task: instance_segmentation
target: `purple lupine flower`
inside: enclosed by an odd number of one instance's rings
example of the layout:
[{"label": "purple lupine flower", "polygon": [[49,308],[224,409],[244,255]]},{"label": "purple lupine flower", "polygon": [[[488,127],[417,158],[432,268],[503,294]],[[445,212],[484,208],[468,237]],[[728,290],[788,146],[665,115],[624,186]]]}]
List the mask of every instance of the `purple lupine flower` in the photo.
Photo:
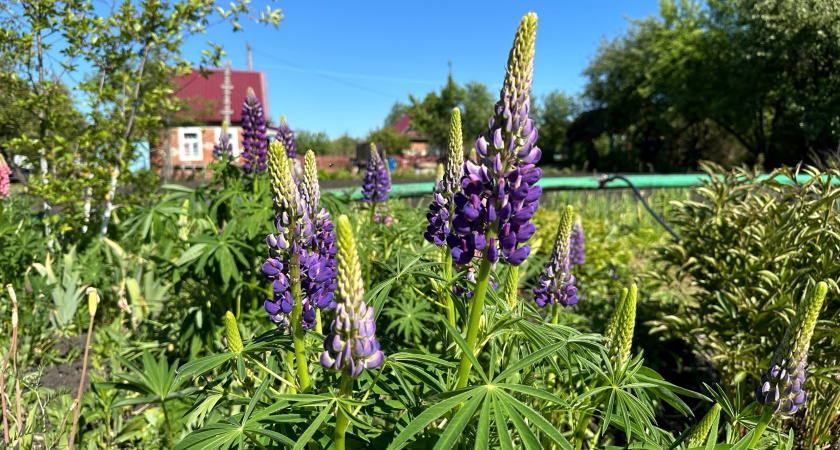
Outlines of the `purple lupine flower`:
[{"label": "purple lupine flower", "polygon": [[489,120],[489,129],[478,137],[475,146],[477,160],[466,161],[459,191],[454,196],[455,209],[452,221],[452,228],[446,242],[452,250],[453,262],[464,265],[479,253],[493,263],[501,257],[514,267],[519,265],[530,255],[530,248],[525,242],[535,233],[535,226],[529,222],[538,206],[541,188],[535,185],[543,172],[534,165],[540,160],[541,150],[535,146],[537,131],[530,116],[530,92],[532,84],[536,15],[530,12],[520,23],[508,61],[507,71],[500,98],[495,107],[495,115]]},{"label": "purple lupine flower", "polygon": [[288,158],[292,159],[296,158],[296,144],[294,132],[289,126],[284,115],[282,115],[280,121],[276,138],[283,143]]},{"label": "purple lupine flower", "polygon": [[318,308],[335,308],[333,297],[336,286],[335,280],[337,275],[336,264],[337,247],[335,245],[336,238],[333,223],[327,210],[320,206],[320,191],[317,174],[317,166],[314,152],[310,150],[305,154],[303,173],[298,185],[301,196],[308,209],[308,214],[313,224],[313,234],[303,247],[307,254],[306,263],[307,275],[309,279],[306,285],[308,295]]},{"label": "purple lupine flower", "polygon": [[222,124],[221,131],[218,142],[214,146],[212,155],[215,160],[220,161],[230,161],[233,157],[232,144],[230,140],[230,135],[228,132],[227,122]]},{"label": "purple lupine flower", "polygon": [[337,372],[341,372],[353,378],[359,378],[365,369],[371,369],[380,366],[385,358],[375,337],[374,310],[363,301],[364,291],[358,254],[349,219],[343,215],[338,220],[337,245],[339,249],[338,256],[338,281],[340,297],[336,307],[336,314],[324,343],[324,350],[320,357],[320,362],[324,368]]},{"label": "purple lupine flower", "polygon": [[568,306],[576,304],[578,300],[577,289],[574,285],[576,280],[571,273],[570,254],[570,236],[572,224],[573,207],[567,206],[565,213],[560,223],[553,250],[548,262],[539,278],[538,286],[533,289],[536,305],[543,307],[557,303],[563,306]]},{"label": "purple lupine flower", "polygon": [[370,158],[367,164],[362,189],[362,202],[371,204],[373,211],[374,222],[378,223],[383,222],[387,225],[391,225],[391,219],[388,213],[387,202],[387,193],[391,191],[391,180],[390,173],[387,169],[377,150],[375,145],[371,143],[371,153]]},{"label": "purple lupine flower", "polygon": [[278,233],[267,236],[266,241],[269,248],[269,259],[262,266],[263,275],[272,283],[273,296],[265,301],[264,306],[271,320],[281,327],[290,329],[288,320],[295,302],[291,292],[290,270],[295,259],[300,269],[301,297],[301,324],[304,331],[310,329],[316,325],[316,316],[312,305],[316,301],[322,301],[330,272],[325,261],[320,260],[317,252],[310,255],[307,251],[306,244],[311,241],[315,227],[309,215],[309,208],[292,177],[290,163],[280,142],[272,141],[269,150],[271,157],[267,159],[275,210],[275,225]]},{"label": "purple lupine flower", "polygon": [[243,132],[243,168],[246,173],[258,173],[266,170],[268,140],[266,134],[266,123],[263,108],[260,101],[255,95],[253,89],[249,87],[247,92],[245,101],[243,105],[242,112],[241,124]]},{"label": "purple lupine flower", "polygon": [[585,245],[584,232],[580,218],[577,218],[572,227],[570,238],[570,263],[572,267],[585,264]]},{"label": "purple lupine flower", "polygon": [[789,323],[784,336],[770,361],[768,370],[762,374],[760,384],[756,392],[756,398],[759,403],[771,408],[776,412],[792,414],[805,404],[807,398],[807,394],[804,388],[809,347],[817,320],[829,286],[824,282],[820,282],[816,286],[809,297],[805,298],[798,306],[796,315],[793,320]]},{"label": "purple lupine flower", "polygon": [[463,144],[460,115],[460,109],[454,108],[452,112],[449,139],[449,149],[446,163],[441,178],[435,188],[432,202],[429,207],[429,211],[426,216],[429,223],[424,234],[425,239],[439,247],[443,246],[446,242],[446,237],[450,232],[451,227],[450,222],[454,208],[453,197],[455,193],[459,188],[460,180],[463,175]]},{"label": "purple lupine flower", "polygon": [[387,193],[391,190],[389,174],[374,144],[371,144],[371,153],[369,161],[367,163],[365,175],[363,183],[362,192],[363,197],[361,201],[367,203],[383,203],[387,201]]},{"label": "purple lupine flower", "polygon": [[2,155],[0,155],[0,200],[1,200],[10,196],[10,180],[11,170]]}]

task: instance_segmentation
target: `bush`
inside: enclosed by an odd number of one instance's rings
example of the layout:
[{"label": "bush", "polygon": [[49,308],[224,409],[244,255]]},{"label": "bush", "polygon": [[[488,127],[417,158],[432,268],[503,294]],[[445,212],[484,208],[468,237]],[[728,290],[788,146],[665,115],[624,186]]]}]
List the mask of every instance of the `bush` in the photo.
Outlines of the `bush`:
[{"label": "bush", "polygon": [[[712,364],[731,393],[741,384],[743,392],[755,392],[760,375],[794,315],[802,294],[812,289],[817,281],[828,280],[831,288],[822,318],[837,318],[840,308],[836,298],[840,251],[840,188],[835,184],[840,174],[836,169],[821,170],[810,166],[778,169],[765,177],[755,170],[741,169],[726,171],[719,166],[708,163],[703,166],[712,179],[695,191],[695,199],[676,202],[672,222],[680,231],[682,241],[661,245],[658,254],[662,266],[651,273],[654,278],[668,287],[675,299],[661,302],[661,316],[652,324],[667,335],[683,339]],[[834,369],[840,360],[840,328],[834,319],[819,321],[813,340],[806,389],[814,393],[807,402],[807,413],[795,422],[796,434],[805,448],[820,443],[831,434],[838,438],[840,394]],[[750,401],[751,395],[743,395],[742,402]]]}]

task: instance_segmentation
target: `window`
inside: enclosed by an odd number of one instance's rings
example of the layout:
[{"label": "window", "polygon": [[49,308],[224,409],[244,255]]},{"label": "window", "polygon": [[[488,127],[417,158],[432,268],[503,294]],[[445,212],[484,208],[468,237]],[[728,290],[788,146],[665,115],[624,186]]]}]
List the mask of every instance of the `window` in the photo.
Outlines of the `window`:
[{"label": "window", "polygon": [[[240,155],[239,146],[240,146],[239,139],[239,128],[233,127],[228,127],[227,131],[230,138],[230,142],[232,149],[232,154],[234,158],[238,157]],[[214,131],[214,145],[218,144],[221,134],[221,127],[217,127]]]},{"label": "window", "polygon": [[203,160],[202,141],[202,134],[200,129],[195,128],[180,129],[180,143],[179,156],[182,161],[199,161]]}]

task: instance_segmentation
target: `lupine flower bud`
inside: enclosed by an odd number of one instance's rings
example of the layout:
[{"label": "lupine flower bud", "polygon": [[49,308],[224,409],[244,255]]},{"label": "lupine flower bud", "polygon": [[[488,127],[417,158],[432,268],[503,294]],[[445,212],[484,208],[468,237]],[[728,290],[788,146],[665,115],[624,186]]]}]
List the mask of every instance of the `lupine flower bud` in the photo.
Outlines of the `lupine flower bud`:
[{"label": "lupine flower bud", "polygon": [[505,283],[504,296],[505,301],[510,308],[514,308],[518,302],[518,298],[519,266],[511,266]]},{"label": "lupine flower bud", "polygon": [[224,316],[225,334],[227,342],[228,350],[232,352],[241,352],[243,348],[243,343],[237,325],[235,316],[228,310]]},{"label": "lupine flower bud", "polygon": [[331,325],[330,334],[326,336],[320,362],[326,369],[344,373],[353,378],[358,378],[364,370],[378,367],[385,360],[375,336],[374,310],[362,300],[364,293],[360,264],[351,225],[347,216],[343,215],[338,218],[338,279],[339,299],[336,309],[336,316]]},{"label": "lupine flower bud", "polygon": [[572,267],[585,264],[585,255],[584,232],[580,218],[578,217],[575,221],[571,230],[570,243],[570,263]]},{"label": "lupine flower bud", "polygon": [[95,316],[97,310],[98,304],[100,300],[96,289],[92,287],[88,287],[86,291],[88,298],[88,303],[89,313],[91,317]]},{"label": "lupine flower bud", "polygon": [[440,247],[444,245],[451,228],[451,220],[454,209],[453,196],[459,188],[460,180],[463,174],[463,145],[460,109],[453,108],[449,133],[449,150],[447,156],[446,167],[439,165],[439,181],[435,188],[433,201],[429,207],[430,211],[426,215],[429,224],[424,235],[426,240]]},{"label": "lupine flower bud", "polygon": [[618,358],[619,364],[623,364],[630,360],[632,341],[635,323],[637,296],[637,288],[634,283],[629,289],[623,289],[621,296],[616,305],[611,318],[606,328],[605,335],[611,356]]},{"label": "lupine flower bud", "polygon": [[320,196],[315,153],[310,149],[306,154],[303,176],[299,184],[300,193],[304,203],[308,209],[308,214],[313,224],[313,235],[306,241],[304,246],[308,256],[301,259],[302,287],[309,297],[318,308],[330,308],[335,307],[334,292],[337,286],[335,280],[337,275],[336,262],[337,247],[335,245],[336,238],[333,223],[327,210],[319,206]]},{"label": "lupine flower bud", "polygon": [[758,402],[778,412],[793,414],[807,401],[807,395],[803,388],[805,380],[809,346],[820,311],[827,292],[828,287],[825,282],[819,282],[811,294],[799,304],[795,318],[788,325],[783,339],[770,361],[768,370],[761,376],[761,383],[756,392],[756,397]]},{"label": "lupine flower bud", "polygon": [[572,226],[573,210],[572,206],[567,206],[566,210],[561,219],[552,253],[539,279],[538,286],[533,289],[536,303],[541,307],[558,303],[563,306],[568,306],[576,304],[578,300],[575,276],[570,272],[570,237]]},{"label": "lupine flower bud", "polygon": [[443,179],[445,171],[445,167],[442,163],[438,163],[437,168],[436,183],[436,187],[439,186]]},{"label": "lupine flower bud", "polygon": [[495,115],[490,119],[488,130],[480,135],[475,144],[476,158],[466,162],[459,192],[454,197],[455,208],[451,231],[447,238],[455,262],[464,265],[479,253],[493,263],[501,257],[513,266],[519,265],[530,255],[530,247],[524,243],[533,235],[535,228],[530,220],[538,206],[541,188],[535,184],[541,176],[541,170],[535,166],[541,155],[540,149],[535,146],[537,131],[529,115],[537,16],[530,12],[521,21],[509,56],[505,79],[500,98],[495,107]]},{"label": "lupine flower bud", "polygon": [[243,150],[242,155],[244,160],[243,167],[246,173],[255,173],[265,171],[266,167],[268,141],[266,134],[266,125],[263,108],[253,89],[249,87],[246,96],[242,111],[242,117],[241,124],[243,132]]},{"label": "lupine flower bud", "polygon": [[696,426],[685,440],[687,448],[700,447],[706,439],[710,431],[714,421],[722,408],[719,404],[715,403],[710,410]]},{"label": "lupine flower bud", "polygon": [[284,115],[281,115],[280,123],[278,127],[277,137],[275,137],[283,143],[288,158],[292,159],[296,158],[296,144],[294,132],[289,126]]},{"label": "lupine flower bud", "polygon": [[2,155],[0,155],[0,200],[9,197],[10,193],[10,180],[11,170]]},{"label": "lupine flower bud", "polygon": [[356,243],[352,231],[352,227],[348,218],[346,215],[342,215],[338,218],[337,227],[337,245],[338,249],[337,258],[338,263],[337,290],[338,297],[337,301],[344,303],[351,303],[361,301],[364,294],[364,289],[363,282],[361,278],[361,268],[356,247]]},{"label": "lupine flower bud", "polygon": [[212,155],[215,160],[220,161],[230,161],[233,157],[232,148],[232,144],[230,141],[230,136],[228,132],[228,126],[227,122],[222,122],[221,133],[218,142],[214,146]]}]

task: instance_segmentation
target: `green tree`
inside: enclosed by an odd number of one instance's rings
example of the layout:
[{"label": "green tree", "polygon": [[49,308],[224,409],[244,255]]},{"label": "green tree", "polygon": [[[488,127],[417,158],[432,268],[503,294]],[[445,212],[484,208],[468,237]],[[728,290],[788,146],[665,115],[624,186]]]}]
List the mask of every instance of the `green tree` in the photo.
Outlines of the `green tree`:
[{"label": "green tree", "polygon": [[335,153],[333,143],[326,132],[314,132],[306,130],[295,130],[295,138],[299,153],[305,153],[306,151],[311,149],[316,155],[331,155]]},{"label": "green tree", "polygon": [[560,156],[565,156],[569,160],[567,137],[568,130],[579,108],[574,98],[562,92],[556,90],[539,98],[532,110],[532,114],[539,133],[538,144],[543,153],[541,163],[550,164]]},{"label": "green tree", "polygon": [[369,142],[376,143],[378,147],[381,143],[382,148],[380,150],[384,149],[390,155],[401,154],[410,147],[410,141],[407,136],[398,132],[397,130],[390,126],[386,126],[371,131],[367,136],[366,140]]},{"label": "green tree", "polygon": [[341,137],[334,139],[332,143],[333,150],[335,154],[344,155],[355,155],[356,147],[358,140],[357,138],[351,137],[348,133],[344,133]]},{"label": "green tree", "polygon": [[404,115],[408,113],[409,106],[401,102],[397,101],[392,105],[391,109],[385,119],[384,126],[394,126]]},{"label": "green tree", "polygon": [[627,32],[602,46],[585,72],[589,79],[585,95],[588,103],[602,115],[604,132],[624,134],[630,142],[636,144],[650,136],[660,137],[667,154],[660,154],[660,161],[677,161],[681,167],[694,167],[699,158],[711,159],[730,164],[765,153],[768,166],[797,162],[810,152],[821,152],[838,148],[836,130],[840,122],[840,53],[840,5],[831,0],[781,0],[770,2],[747,0],[710,0],[703,4],[691,1],[662,0],[659,15],[632,22]]},{"label": "green tree", "polygon": [[[212,22],[229,22],[235,31],[241,29],[240,20],[247,17],[277,26],[282,19],[280,11],[269,8],[259,13],[249,7],[247,0],[235,0],[226,9],[209,2],[190,0],[160,2],[156,0],[116,0],[105,8],[84,0],[13,0],[0,9],[0,64],[16,82],[0,84],[0,98],[16,98],[9,113],[33,118],[35,134],[20,133],[2,143],[7,153],[39,159],[41,182],[30,185],[30,192],[44,199],[46,207],[61,207],[63,228],[56,230],[60,239],[65,232],[84,234],[92,217],[87,206],[82,208],[84,225],[78,227],[73,207],[78,204],[93,205],[101,237],[107,233],[111,216],[122,194],[116,188],[130,179],[126,169],[138,156],[143,143],[160,135],[164,126],[161,119],[179,106],[173,99],[172,77],[186,71],[192,64],[182,55],[181,46],[186,38],[204,32]],[[202,66],[217,66],[223,53],[222,46],[211,44],[201,55]],[[77,109],[83,121],[59,106],[73,104],[68,99],[68,91],[68,87],[84,106]],[[85,124],[68,138],[64,134],[80,123]],[[55,226],[59,217],[51,216]]]},{"label": "green tree", "polygon": [[[491,93],[486,85],[473,81],[465,83],[464,90],[464,96],[460,106],[462,111],[462,127],[464,140],[466,147],[471,147],[479,135],[487,130],[488,119],[492,116],[495,103],[498,99],[497,96]],[[449,121],[449,116],[445,119]]]},{"label": "green tree", "polygon": [[433,91],[426,94],[422,101],[418,100],[413,94],[409,96],[411,103],[408,108],[412,126],[428,138],[430,148],[435,152],[440,152],[448,146],[448,136],[451,110],[455,107],[460,107],[464,99],[465,94],[464,89],[456,83],[450,70],[446,83],[439,92]]}]

